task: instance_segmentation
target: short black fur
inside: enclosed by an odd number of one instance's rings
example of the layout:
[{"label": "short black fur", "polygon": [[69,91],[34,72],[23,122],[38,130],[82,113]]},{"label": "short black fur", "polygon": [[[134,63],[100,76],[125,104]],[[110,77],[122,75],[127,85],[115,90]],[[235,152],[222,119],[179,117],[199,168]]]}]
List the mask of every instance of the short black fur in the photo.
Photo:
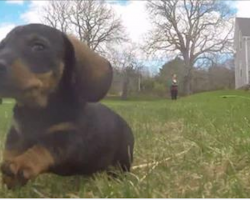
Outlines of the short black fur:
[{"label": "short black fur", "polygon": [[[3,44],[0,50],[0,63],[4,63],[3,69],[6,66],[6,72],[0,74],[0,97],[9,97],[14,98],[18,101],[14,108],[14,123],[8,134],[6,144],[2,170],[4,183],[10,188],[15,187],[15,181],[21,180],[18,172],[22,171],[22,184],[24,176],[27,180],[34,177],[41,173],[50,172],[62,175],[74,175],[79,174],[90,175],[98,171],[106,170],[111,166],[118,166],[124,171],[129,171],[133,160],[133,156],[134,138],[131,130],[127,123],[117,114],[102,104],[89,102],[86,94],[80,95],[86,91],[79,91],[79,88],[83,88],[76,79],[77,58],[74,46],[68,36],[53,28],[39,24],[31,24],[25,26],[19,27],[11,31],[4,40]],[[33,40],[40,42],[39,38],[45,40],[47,46],[44,51],[28,53],[27,51],[31,52],[25,41],[31,42],[28,36],[33,37]],[[40,158],[41,168],[33,169],[33,165],[21,167],[22,160],[28,163],[32,163],[32,160],[25,161],[27,152],[31,152],[36,156]],[[109,81],[106,85],[110,84],[111,72],[106,70],[108,74],[103,80]],[[15,70],[19,70],[19,74],[17,83],[13,80]],[[10,179],[9,174],[5,174],[7,168],[15,175]],[[44,88],[48,81],[52,82],[50,87],[46,86],[46,91]],[[12,162],[17,166],[16,172],[11,166]],[[105,59],[105,65],[109,65],[106,69],[110,70],[110,64]],[[107,92],[108,88],[100,92],[101,96]],[[40,62],[36,64],[34,61],[34,56]],[[33,102],[33,100],[38,102],[33,105],[26,102]],[[46,80],[40,78],[40,75],[46,76]],[[32,84],[27,84],[26,78],[28,82],[32,79]],[[44,87],[39,88],[40,82]],[[47,69],[40,69],[45,65]],[[59,78],[59,75],[62,68],[62,73]],[[25,169],[29,168],[28,174]]]}]

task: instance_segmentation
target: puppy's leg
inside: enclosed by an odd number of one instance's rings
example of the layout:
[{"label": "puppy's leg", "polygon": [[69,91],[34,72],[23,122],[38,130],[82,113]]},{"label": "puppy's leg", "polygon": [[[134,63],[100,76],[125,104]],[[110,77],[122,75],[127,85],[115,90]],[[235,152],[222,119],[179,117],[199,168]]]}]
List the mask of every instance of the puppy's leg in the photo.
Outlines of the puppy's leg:
[{"label": "puppy's leg", "polygon": [[34,178],[40,174],[48,171],[55,166],[59,166],[65,163],[70,161],[74,162],[74,158],[79,151],[77,151],[78,144],[76,144],[79,140],[78,134],[74,131],[66,131],[56,130],[50,134],[45,134],[44,137],[40,138],[38,142],[32,147],[20,155],[12,158],[6,159],[1,166],[1,170],[3,174],[3,180],[4,184],[6,184],[9,189],[13,188],[17,186],[21,186],[26,184],[28,180]]},{"label": "puppy's leg", "polygon": [[116,156],[118,161],[118,166],[125,172],[129,172],[131,167],[131,163],[133,162],[133,157],[134,141],[134,137],[130,128],[125,121],[124,123],[122,127],[122,135],[123,141],[121,145],[120,146],[120,150]]},{"label": "puppy's leg", "polygon": [[39,145],[35,145],[22,154],[18,156],[11,158],[3,163],[1,167],[1,170],[3,174],[3,183],[6,184],[9,189],[19,185],[24,185],[30,179],[35,177],[39,174],[45,172],[48,168],[54,164],[54,159],[49,151],[44,147]]}]

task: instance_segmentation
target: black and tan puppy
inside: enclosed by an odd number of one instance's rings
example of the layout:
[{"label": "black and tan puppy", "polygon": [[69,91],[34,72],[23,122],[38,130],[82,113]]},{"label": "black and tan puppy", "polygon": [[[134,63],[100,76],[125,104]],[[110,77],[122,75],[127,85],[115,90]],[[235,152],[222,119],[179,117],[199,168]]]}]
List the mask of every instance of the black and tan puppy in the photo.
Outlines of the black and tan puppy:
[{"label": "black and tan puppy", "polygon": [[118,166],[124,171],[129,171],[133,157],[133,151],[134,139],[131,130],[125,121],[118,115],[106,107],[96,102],[105,96],[110,86],[112,78],[112,70],[109,62],[92,51],[74,37],[70,37],[55,29],[41,24],[31,24],[20,26],[13,29],[0,44],[0,97],[10,97],[16,99],[14,110],[13,123],[8,134],[1,169],[4,184],[9,188],[24,184],[30,179],[34,178],[42,173],[50,172],[62,175],[74,175],[78,174],[89,175],[102,170],[106,170],[110,166]]}]

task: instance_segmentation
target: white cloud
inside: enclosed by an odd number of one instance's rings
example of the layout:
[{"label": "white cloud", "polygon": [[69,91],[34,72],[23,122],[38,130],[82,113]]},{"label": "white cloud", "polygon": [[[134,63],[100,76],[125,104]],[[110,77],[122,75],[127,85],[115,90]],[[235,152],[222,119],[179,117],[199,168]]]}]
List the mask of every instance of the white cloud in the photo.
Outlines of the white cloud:
[{"label": "white cloud", "polygon": [[31,1],[31,3],[30,3],[28,11],[24,13],[20,16],[22,20],[24,20],[25,23],[37,23],[41,22],[41,9],[48,4],[48,1]]},{"label": "white cloud", "polygon": [[7,0],[6,2],[10,4],[17,4],[22,5],[24,2],[24,0]]},{"label": "white cloud", "polygon": [[126,6],[118,5],[113,5],[114,8],[121,17],[123,21],[124,25],[127,30],[128,33],[133,42],[140,42],[142,39],[143,34],[144,34],[150,29],[151,25],[148,19],[148,15],[145,8],[146,2],[147,1],[130,1]]},{"label": "white cloud", "polygon": [[4,37],[5,39],[5,37],[8,33],[10,31],[17,25],[14,24],[0,24],[0,42]]},{"label": "white cloud", "polygon": [[[123,21],[123,23],[126,29],[126,33],[128,34],[132,41],[137,43],[142,42],[144,34],[151,28],[151,24],[148,18],[149,17],[145,8],[146,1],[128,1],[130,2],[124,5],[116,4],[112,4],[113,9],[114,8],[118,15],[120,15]],[[31,4],[29,6],[29,10],[25,13],[21,15],[21,19],[23,19],[25,23],[37,23],[41,22],[41,8],[47,5],[49,1],[31,1]],[[237,11],[237,17],[250,17],[250,13],[249,11],[250,5],[250,1],[236,1],[230,3],[236,7]],[[17,3],[21,3],[24,1],[12,0],[8,0],[8,2]]]},{"label": "white cloud", "polygon": [[[145,8],[145,3],[147,2],[141,1],[130,1],[127,5],[112,4],[113,9],[114,8],[118,15],[120,15],[123,21],[125,27],[132,41],[137,42],[141,40],[142,39],[142,35],[150,28],[150,24],[148,20],[147,19],[147,14]],[[48,1],[31,1],[31,3],[27,12],[21,15],[21,19],[25,21],[25,23],[37,23],[41,22],[41,9],[48,4]]]},{"label": "white cloud", "polygon": [[250,5],[250,1],[236,1],[235,4],[235,6],[237,10],[237,17],[250,17],[250,13],[249,11]]}]

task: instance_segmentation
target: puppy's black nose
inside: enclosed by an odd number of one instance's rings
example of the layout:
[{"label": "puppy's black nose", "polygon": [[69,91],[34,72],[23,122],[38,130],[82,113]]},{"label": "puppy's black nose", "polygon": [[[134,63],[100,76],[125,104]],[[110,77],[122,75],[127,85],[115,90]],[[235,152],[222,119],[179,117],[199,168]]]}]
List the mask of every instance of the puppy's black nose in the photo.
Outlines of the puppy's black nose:
[{"label": "puppy's black nose", "polygon": [[7,70],[7,65],[5,61],[1,60],[0,61],[0,75],[2,75],[6,74]]}]

